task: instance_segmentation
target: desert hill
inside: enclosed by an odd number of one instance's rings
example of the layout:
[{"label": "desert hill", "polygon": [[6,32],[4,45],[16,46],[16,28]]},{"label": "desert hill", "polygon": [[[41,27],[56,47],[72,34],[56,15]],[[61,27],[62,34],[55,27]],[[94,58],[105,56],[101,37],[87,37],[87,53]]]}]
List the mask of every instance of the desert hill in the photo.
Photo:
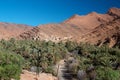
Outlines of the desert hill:
[{"label": "desert hill", "polygon": [[95,45],[109,44],[110,47],[117,45],[120,45],[120,9],[114,8],[113,8],[109,10],[107,14],[108,14],[113,17],[113,20],[109,21],[110,22],[106,22],[102,24],[101,24],[92,30],[90,31],[92,32],[90,32],[85,35],[81,37],[81,41],[87,42],[90,43],[97,44]]},{"label": "desert hill", "polygon": [[18,24],[14,24],[10,23],[0,22],[0,39],[8,39],[13,38],[28,30],[29,30],[33,27],[26,25]]},{"label": "desert hill", "polygon": [[77,15],[74,15],[70,18],[66,20],[61,23],[57,24],[50,24],[40,25],[36,27],[30,27],[25,25],[21,25],[6,23],[0,23],[0,39],[4,38],[7,39],[11,38],[12,37],[19,39],[27,39],[40,40],[44,40],[48,41],[50,40],[56,42],[69,40],[81,42],[86,42],[94,44],[99,45],[106,43],[109,43],[111,47],[112,46],[119,44],[120,36],[119,37],[120,31],[120,9],[118,8],[110,8],[105,14],[101,14],[94,12],[92,12],[86,15],[82,16],[75,14]]},{"label": "desert hill", "polygon": [[[67,40],[67,39],[76,41],[85,42],[89,42],[95,44],[101,44],[105,43],[106,39],[110,38],[110,43],[112,47],[114,45],[116,44],[116,40],[113,40],[113,36],[116,35],[116,37],[119,33],[120,21],[119,16],[120,18],[120,9],[118,8],[112,8],[108,10],[109,11],[105,13],[107,14],[99,14],[95,12],[90,13],[84,16],[76,15],[74,15],[70,18],[59,24],[49,24],[37,26],[37,27],[32,29],[32,30],[25,32],[20,35],[20,38],[25,39],[44,40],[49,41],[49,40],[57,42],[63,40]],[[111,41],[112,40],[112,42]]]},{"label": "desert hill", "polygon": [[81,41],[82,41],[95,44],[100,45],[109,43],[111,47],[112,46],[119,45],[120,43],[120,25],[119,27],[120,23],[120,18],[116,19],[115,20],[105,24],[102,24],[94,29],[89,33],[81,37]]}]

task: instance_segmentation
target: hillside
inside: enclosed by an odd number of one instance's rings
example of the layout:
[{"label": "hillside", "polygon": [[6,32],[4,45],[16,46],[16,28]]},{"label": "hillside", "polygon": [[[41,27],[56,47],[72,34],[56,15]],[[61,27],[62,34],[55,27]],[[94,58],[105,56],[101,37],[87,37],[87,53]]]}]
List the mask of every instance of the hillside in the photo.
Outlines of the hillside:
[{"label": "hillside", "polygon": [[81,36],[81,41],[82,41],[95,44],[100,45],[110,43],[110,47],[117,45],[119,45],[120,41],[119,43],[120,39],[120,25],[119,27],[120,23],[120,18],[116,19],[115,20],[105,24],[102,24],[94,29],[89,33],[85,35],[82,37]]},{"label": "hillside", "polygon": [[6,23],[1,22],[0,25],[0,39],[9,39],[13,37],[13,38],[20,39],[26,39],[41,40],[52,41],[56,42],[69,40],[73,41],[82,42],[87,42],[92,44],[101,45],[105,43],[110,43],[110,46],[118,45],[119,43],[120,25],[120,9],[118,8],[111,8],[105,13],[107,14],[101,14],[94,12],[92,12],[86,15],[82,16],[76,14],[74,15],[70,18],[66,20],[61,23],[57,24],[50,24],[40,25],[36,27],[33,27],[25,25],[18,24]]},{"label": "hillside", "polygon": [[14,24],[10,23],[0,22],[0,39],[9,39],[15,37],[24,32],[31,29],[33,27],[29,26],[20,24]]},{"label": "hillside", "polygon": [[[113,39],[112,35],[118,35],[119,31],[120,19],[119,21],[120,13],[120,9],[118,8],[110,8],[106,14],[99,14],[95,12],[90,13],[84,16],[76,15],[75,15],[61,23],[57,24],[49,24],[37,26],[37,27],[32,29],[32,30],[25,32],[21,34],[20,34],[19,38],[22,39],[29,39],[40,40],[44,40],[48,41],[50,40],[55,42],[67,40],[69,39],[70,40],[84,42],[89,42],[95,44],[103,44],[107,38],[112,39]],[[112,46],[116,44],[116,40],[111,41],[109,42],[111,45]]]},{"label": "hillside", "polygon": [[81,38],[81,42],[82,41],[95,44],[100,45],[105,44],[109,44],[110,47],[117,45],[120,45],[120,41],[119,43],[120,39],[120,9],[112,8],[114,9],[110,9],[108,12],[108,14],[112,16],[114,19],[113,20],[100,25],[95,28],[85,35],[84,34]]}]

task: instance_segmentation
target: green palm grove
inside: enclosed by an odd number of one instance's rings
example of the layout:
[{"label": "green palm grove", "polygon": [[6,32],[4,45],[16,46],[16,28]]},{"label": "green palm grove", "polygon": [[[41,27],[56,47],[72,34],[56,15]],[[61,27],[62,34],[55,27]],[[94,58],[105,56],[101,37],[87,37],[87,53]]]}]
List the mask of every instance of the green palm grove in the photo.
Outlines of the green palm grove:
[{"label": "green palm grove", "polygon": [[[93,72],[88,72],[88,70],[87,70],[91,65],[94,66],[94,73],[97,74],[94,76],[95,80],[119,80],[120,78],[120,50],[118,47],[110,48],[106,45],[104,45],[100,47],[97,46],[84,43],[78,43],[70,41],[64,42],[55,43],[51,41],[46,42],[44,41],[25,40],[16,40],[12,38],[13,39],[11,39],[7,41],[3,39],[0,42],[0,80],[9,80],[13,79],[18,80],[20,79],[20,75],[22,71],[22,69],[31,70],[29,69],[33,66],[36,66],[37,68],[36,73],[38,74],[41,72],[51,73],[56,76],[57,76],[57,74],[54,70],[54,67],[60,60],[65,59],[68,64],[68,71],[73,74],[76,79],[77,79],[78,71],[82,70],[86,72],[86,76],[84,80],[90,80],[88,79],[92,78],[92,74]],[[69,53],[76,61],[77,62],[73,64],[69,63]]]}]

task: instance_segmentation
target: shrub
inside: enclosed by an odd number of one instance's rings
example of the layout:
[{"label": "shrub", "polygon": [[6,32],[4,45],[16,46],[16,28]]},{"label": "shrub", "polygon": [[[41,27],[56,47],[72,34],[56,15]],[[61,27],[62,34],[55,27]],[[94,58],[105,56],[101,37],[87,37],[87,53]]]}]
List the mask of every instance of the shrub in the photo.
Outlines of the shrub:
[{"label": "shrub", "polygon": [[1,49],[0,54],[0,79],[1,79],[5,80],[3,79],[8,80],[15,79],[19,80],[20,79],[20,75],[22,67],[23,59],[20,55],[14,54],[13,52],[9,52],[5,50]]}]

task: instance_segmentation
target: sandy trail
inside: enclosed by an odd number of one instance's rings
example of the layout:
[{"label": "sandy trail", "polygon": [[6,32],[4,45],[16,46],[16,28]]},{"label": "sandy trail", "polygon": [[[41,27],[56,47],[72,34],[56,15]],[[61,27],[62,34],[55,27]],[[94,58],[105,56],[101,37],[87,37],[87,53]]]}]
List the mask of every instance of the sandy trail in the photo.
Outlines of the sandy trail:
[{"label": "sandy trail", "polygon": [[[21,74],[20,80],[36,80],[36,74],[34,72],[30,72],[26,70],[23,70],[23,74]],[[41,73],[40,72],[38,79],[39,80],[56,80],[57,78],[53,76],[51,75],[53,74]]]}]

